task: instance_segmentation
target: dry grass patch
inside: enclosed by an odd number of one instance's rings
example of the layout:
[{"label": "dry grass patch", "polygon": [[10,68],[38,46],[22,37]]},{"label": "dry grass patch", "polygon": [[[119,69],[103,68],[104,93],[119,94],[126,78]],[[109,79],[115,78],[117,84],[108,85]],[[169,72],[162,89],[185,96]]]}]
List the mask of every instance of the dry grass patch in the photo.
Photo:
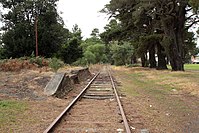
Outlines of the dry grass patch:
[{"label": "dry grass patch", "polygon": [[182,91],[185,93],[190,93],[190,94],[199,96],[199,82],[196,81],[199,81],[199,73],[198,71],[172,72],[170,70],[166,70],[162,71],[152,69],[144,68],[145,69],[139,68],[129,68],[121,67],[117,68],[116,66],[115,70],[120,70],[127,71],[127,73],[133,73],[133,76],[137,76],[140,75],[139,81],[147,82],[151,82],[151,83],[163,86],[170,89],[171,90],[176,89],[173,91],[177,90]]},{"label": "dry grass patch", "polygon": [[[145,123],[142,127],[150,129],[150,131],[155,133],[164,132],[177,132],[181,133],[190,129],[191,132],[198,131],[199,123],[194,122],[198,121],[199,109],[199,95],[198,91],[199,85],[199,76],[196,76],[196,72],[172,72],[168,70],[164,71],[159,71],[154,69],[144,68],[139,67],[139,68],[114,67],[113,68],[116,79],[120,81],[122,85],[120,88],[122,93],[126,94],[126,98],[122,102],[130,101],[131,105],[126,106],[125,110],[128,114],[129,120],[134,114],[129,111],[128,112],[129,108],[134,108],[139,114],[143,118],[141,123]],[[136,128],[139,128],[139,126],[135,124]],[[130,124],[134,125],[133,120]]]}]

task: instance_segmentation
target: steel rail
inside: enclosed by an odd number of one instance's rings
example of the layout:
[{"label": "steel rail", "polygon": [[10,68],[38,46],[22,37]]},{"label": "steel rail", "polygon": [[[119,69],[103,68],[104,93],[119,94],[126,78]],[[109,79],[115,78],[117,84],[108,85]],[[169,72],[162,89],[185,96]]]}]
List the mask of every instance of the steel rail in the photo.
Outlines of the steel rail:
[{"label": "steel rail", "polygon": [[110,70],[108,70],[109,75],[111,80],[112,86],[114,90],[115,94],[118,104],[122,117],[126,131],[126,133],[131,133],[130,127],[129,127],[127,119],[122,106],[121,103],[120,99],[119,98],[118,93],[115,86],[113,79],[110,73]]},{"label": "steel rail", "polygon": [[96,78],[99,74],[100,73],[99,71],[87,85],[79,94],[65,109],[64,110],[51,124],[43,133],[48,133],[54,129],[55,127],[55,125],[57,125],[59,121],[60,121],[64,114],[65,115],[71,108],[78,100],[88,88],[91,84]]}]

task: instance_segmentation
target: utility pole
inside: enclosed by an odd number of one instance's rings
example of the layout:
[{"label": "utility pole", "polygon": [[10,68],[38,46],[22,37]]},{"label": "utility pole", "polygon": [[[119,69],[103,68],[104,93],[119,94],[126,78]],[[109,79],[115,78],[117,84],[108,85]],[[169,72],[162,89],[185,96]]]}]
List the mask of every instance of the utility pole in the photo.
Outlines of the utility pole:
[{"label": "utility pole", "polygon": [[36,58],[38,55],[38,17],[36,15],[35,20],[35,34],[36,48]]}]

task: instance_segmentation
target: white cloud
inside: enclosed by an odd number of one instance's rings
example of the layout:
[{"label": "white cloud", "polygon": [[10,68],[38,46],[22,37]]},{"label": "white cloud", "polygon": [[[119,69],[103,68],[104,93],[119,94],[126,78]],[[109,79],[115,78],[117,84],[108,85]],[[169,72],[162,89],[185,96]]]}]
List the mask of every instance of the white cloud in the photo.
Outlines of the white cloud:
[{"label": "white cloud", "polygon": [[82,35],[85,37],[89,37],[89,36],[91,32],[94,28],[98,28],[100,31],[101,32],[103,31],[103,27],[108,23],[108,16],[105,14],[99,13],[100,10],[104,8],[104,5],[109,3],[110,0],[60,0],[58,4],[58,9],[59,13],[60,11],[64,13],[60,15],[63,19],[67,28],[70,30],[71,30],[74,24],[77,24],[80,28],[82,31]]}]

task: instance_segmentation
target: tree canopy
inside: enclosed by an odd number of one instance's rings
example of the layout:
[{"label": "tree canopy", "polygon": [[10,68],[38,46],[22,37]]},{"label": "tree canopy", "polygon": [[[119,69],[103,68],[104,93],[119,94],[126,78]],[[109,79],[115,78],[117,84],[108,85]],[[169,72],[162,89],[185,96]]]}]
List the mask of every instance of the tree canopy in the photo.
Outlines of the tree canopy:
[{"label": "tree canopy", "polygon": [[[117,19],[120,23],[122,31],[118,37],[136,41],[140,44],[136,46],[139,52],[139,56],[141,57],[143,66],[147,66],[146,60],[147,58],[147,52],[149,52],[149,62],[150,66],[155,67],[154,56],[156,48],[160,52],[158,52],[159,61],[168,59],[171,65],[172,70],[176,71],[180,70],[184,70],[185,57],[187,53],[185,47],[188,47],[185,42],[188,36],[185,35],[190,27],[199,22],[198,12],[199,10],[198,1],[194,0],[165,0],[163,1],[157,0],[111,0],[109,4],[105,5],[105,7],[102,11]],[[160,65],[161,68],[166,68],[164,60]],[[153,37],[153,42],[152,42],[151,37]],[[196,48],[196,46],[193,47]]]},{"label": "tree canopy", "polygon": [[5,31],[2,37],[2,41],[4,45],[5,53],[4,53],[7,58],[12,57],[14,58],[23,56],[27,56],[31,55],[31,53],[35,51],[35,21],[39,20],[38,21],[38,34],[39,50],[39,54],[46,57],[50,57],[58,51],[61,43],[63,42],[66,34],[68,34],[68,30],[63,28],[63,22],[57,12],[56,5],[57,0],[36,0],[38,1],[32,0],[21,0],[17,1],[5,0],[0,0],[0,4],[2,4],[4,8],[8,10],[8,12],[2,15],[3,21],[6,24],[1,28]]}]

